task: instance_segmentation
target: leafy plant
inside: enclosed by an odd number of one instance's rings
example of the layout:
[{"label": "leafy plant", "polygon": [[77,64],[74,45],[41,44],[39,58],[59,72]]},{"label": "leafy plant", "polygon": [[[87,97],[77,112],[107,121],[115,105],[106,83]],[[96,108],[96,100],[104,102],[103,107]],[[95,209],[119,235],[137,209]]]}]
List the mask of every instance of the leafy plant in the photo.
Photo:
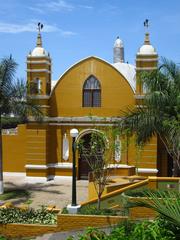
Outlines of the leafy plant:
[{"label": "leafy plant", "polygon": [[179,125],[180,117],[180,67],[173,62],[164,59],[161,65],[158,70],[146,72],[148,71],[144,71],[140,76],[140,80],[147,90],[144,99],[144,106],[139,106],[138,108],[133,106],[123,113],[126,117],[120,122],[121,129],[125,130],[128,129],[132,136],[135,132],[138,145],[142,146],[149,141],[152,137],[156,135],[161,140],[170,156],[172,157],[173,161],[173,176],[179,176],[180,172],[180,123]]},{"label": "leafy plant", "polygon": [[5,237],[1,236],[0,235],[0,240],[7,240]]},{"label": "leafy plant", "polygon": [[78,214],[91,215],[108,215],[115,216],[117,215],[117,211],[112,209],[97,209],[97,207],[95,206],[88,205],[86,206],[85,206],[81,208],[80,209],[78,213]]},{"label": "leafy plant", "polygon": [[41,209],[35,210],[31,208],[22,211],[21,209],[15,208],[1,208],[0,211],[0,224],[15,223],[25,223],[34,224],[38,223],[43,224],[56,224],[56,216],[54,213],[50,212],[48,212],[43,206]]},{"label": "leafy plant", "polygon": [[3,116],[2,119],[2,129],[16,128],[18,124],[22,123],[22,121],[19,121],[21,120],[15,117],[7,117]]},{"label": "leafy plant", "polygon": [[[88,228],[85,232],[84,234],[79,235],[79,236],[78,240],[171,240],[176,239],[176,237],[174,233],[169,229],[162,225],[162,221],[158,219],[156,221],[150,222],[145,221],[136,223],[129,222],[125,222],[116,227],[112,229],[110,233],[108,234],[101,230],[95,229],[97,228]],[[68,240],[72,240],[76,239],[72,236],[68,238]]]},{"label": "leafy plant", "polygon": [[[150,208],[154,210],[160,214],[160,216],[161,216],[169,222],[180,228],[180,193],[171,191],[163,191],[165,192],[158,191],[155,193],[152,191],[146,191],[145,197],[146,195],[147,199],[148,200],[140,200],[140,199],[136,202],[132,203],[128,203],[128,207],[132,207],[139,206]],[[158,193],[158,197],[157,195]]]}]

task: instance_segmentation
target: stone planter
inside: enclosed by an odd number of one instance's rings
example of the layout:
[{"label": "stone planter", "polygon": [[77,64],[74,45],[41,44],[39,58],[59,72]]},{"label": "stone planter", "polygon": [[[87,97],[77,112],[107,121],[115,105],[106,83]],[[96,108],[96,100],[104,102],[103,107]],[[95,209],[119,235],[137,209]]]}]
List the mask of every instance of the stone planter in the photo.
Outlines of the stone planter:
[{"label": "stone planter", "polygon": [[[137,219],[153,219],[157,216],[157,212],[154,211],[154,210],[144,207],[131,207],[133,208],[129,208],[129,218],[134,220]],[[125,197],[128,202],[132,202],[133,203],[138,202],[142,200],[148,200],[148,198],[144,197],[133,197],[123,194],[124,198]]]}]

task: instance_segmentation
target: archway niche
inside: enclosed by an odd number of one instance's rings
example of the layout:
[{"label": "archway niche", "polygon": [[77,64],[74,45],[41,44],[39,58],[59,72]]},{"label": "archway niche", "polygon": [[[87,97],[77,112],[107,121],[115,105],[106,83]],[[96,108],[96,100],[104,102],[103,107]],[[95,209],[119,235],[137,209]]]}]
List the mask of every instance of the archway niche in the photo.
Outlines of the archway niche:
[{"label": "archway niche", "polygon": [[[83,134],[82,135],[78,140],[79,146],[80,144],[79,150],[78,175],[78,179],[85,180],[87,180],[90,172],[92,171],[92,166],[94,166],[98,164],[100,165],[103,160],[103,156],[105,148],[106,143],[101,132],[95,131],[88,131]],[[93,152],[92,150],[93,147]]]}]

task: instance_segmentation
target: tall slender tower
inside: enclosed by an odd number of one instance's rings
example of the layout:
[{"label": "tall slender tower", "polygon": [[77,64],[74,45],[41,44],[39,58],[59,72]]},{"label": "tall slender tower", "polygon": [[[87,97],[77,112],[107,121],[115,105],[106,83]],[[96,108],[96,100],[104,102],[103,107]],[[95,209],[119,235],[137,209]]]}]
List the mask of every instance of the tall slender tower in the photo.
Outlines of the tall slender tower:
[{"label": "tall slender tower", "polygon": [[29,94],[34,101],[39,105],[41,105],[43,112],[47,114],[49,105],[48,107],[48,101],[51,90],[51,59],[49,53],[42,47],[42,43],[41,30],[44,26],[40,23],[38,23],[38,32],[36,46],[29,54],[27,57],[27,82],[29,89]]},{"label": "tall slender tower", "polygon": [[124,62],[124,48],[122,40],[118,37],[117,38],[114,44],[113,51],[114,55],[113,56],[113,63]]},{"label": "tall slender tower", "polygon": [[146,90],[143,86],[143,85],[140,80],[139,82],[140,74],[143,71],[151,71],[157,69],[158,59],[158,55],[155,48],[151,45],[149,37],[148,26],[149,26],[147,18],[144,23],[144,24],[146,31],[145,35],[144,44],[142,45],[137,53],[136,58],[136,80],[137,78],[136,85],[136,96],[140,98],[145,94]]}]

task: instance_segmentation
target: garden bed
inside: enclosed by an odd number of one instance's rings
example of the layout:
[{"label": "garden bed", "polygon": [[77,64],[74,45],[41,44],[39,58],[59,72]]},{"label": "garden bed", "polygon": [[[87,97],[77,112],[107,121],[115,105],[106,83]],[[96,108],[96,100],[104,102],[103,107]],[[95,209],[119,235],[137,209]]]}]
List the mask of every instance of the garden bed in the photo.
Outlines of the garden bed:
[{"label": "garden bed", "polygon": [[0,208],[0,224],[16,223],[29,224],[39,224],[52,225],[57,223],[57,218],[55,213],[47,211],[45,207],[40,208],[42,209],[35,210],[31,208],[25,209],[24,210],[20,208],[14,207],[9,207],[7,208],[6,206]]}]

